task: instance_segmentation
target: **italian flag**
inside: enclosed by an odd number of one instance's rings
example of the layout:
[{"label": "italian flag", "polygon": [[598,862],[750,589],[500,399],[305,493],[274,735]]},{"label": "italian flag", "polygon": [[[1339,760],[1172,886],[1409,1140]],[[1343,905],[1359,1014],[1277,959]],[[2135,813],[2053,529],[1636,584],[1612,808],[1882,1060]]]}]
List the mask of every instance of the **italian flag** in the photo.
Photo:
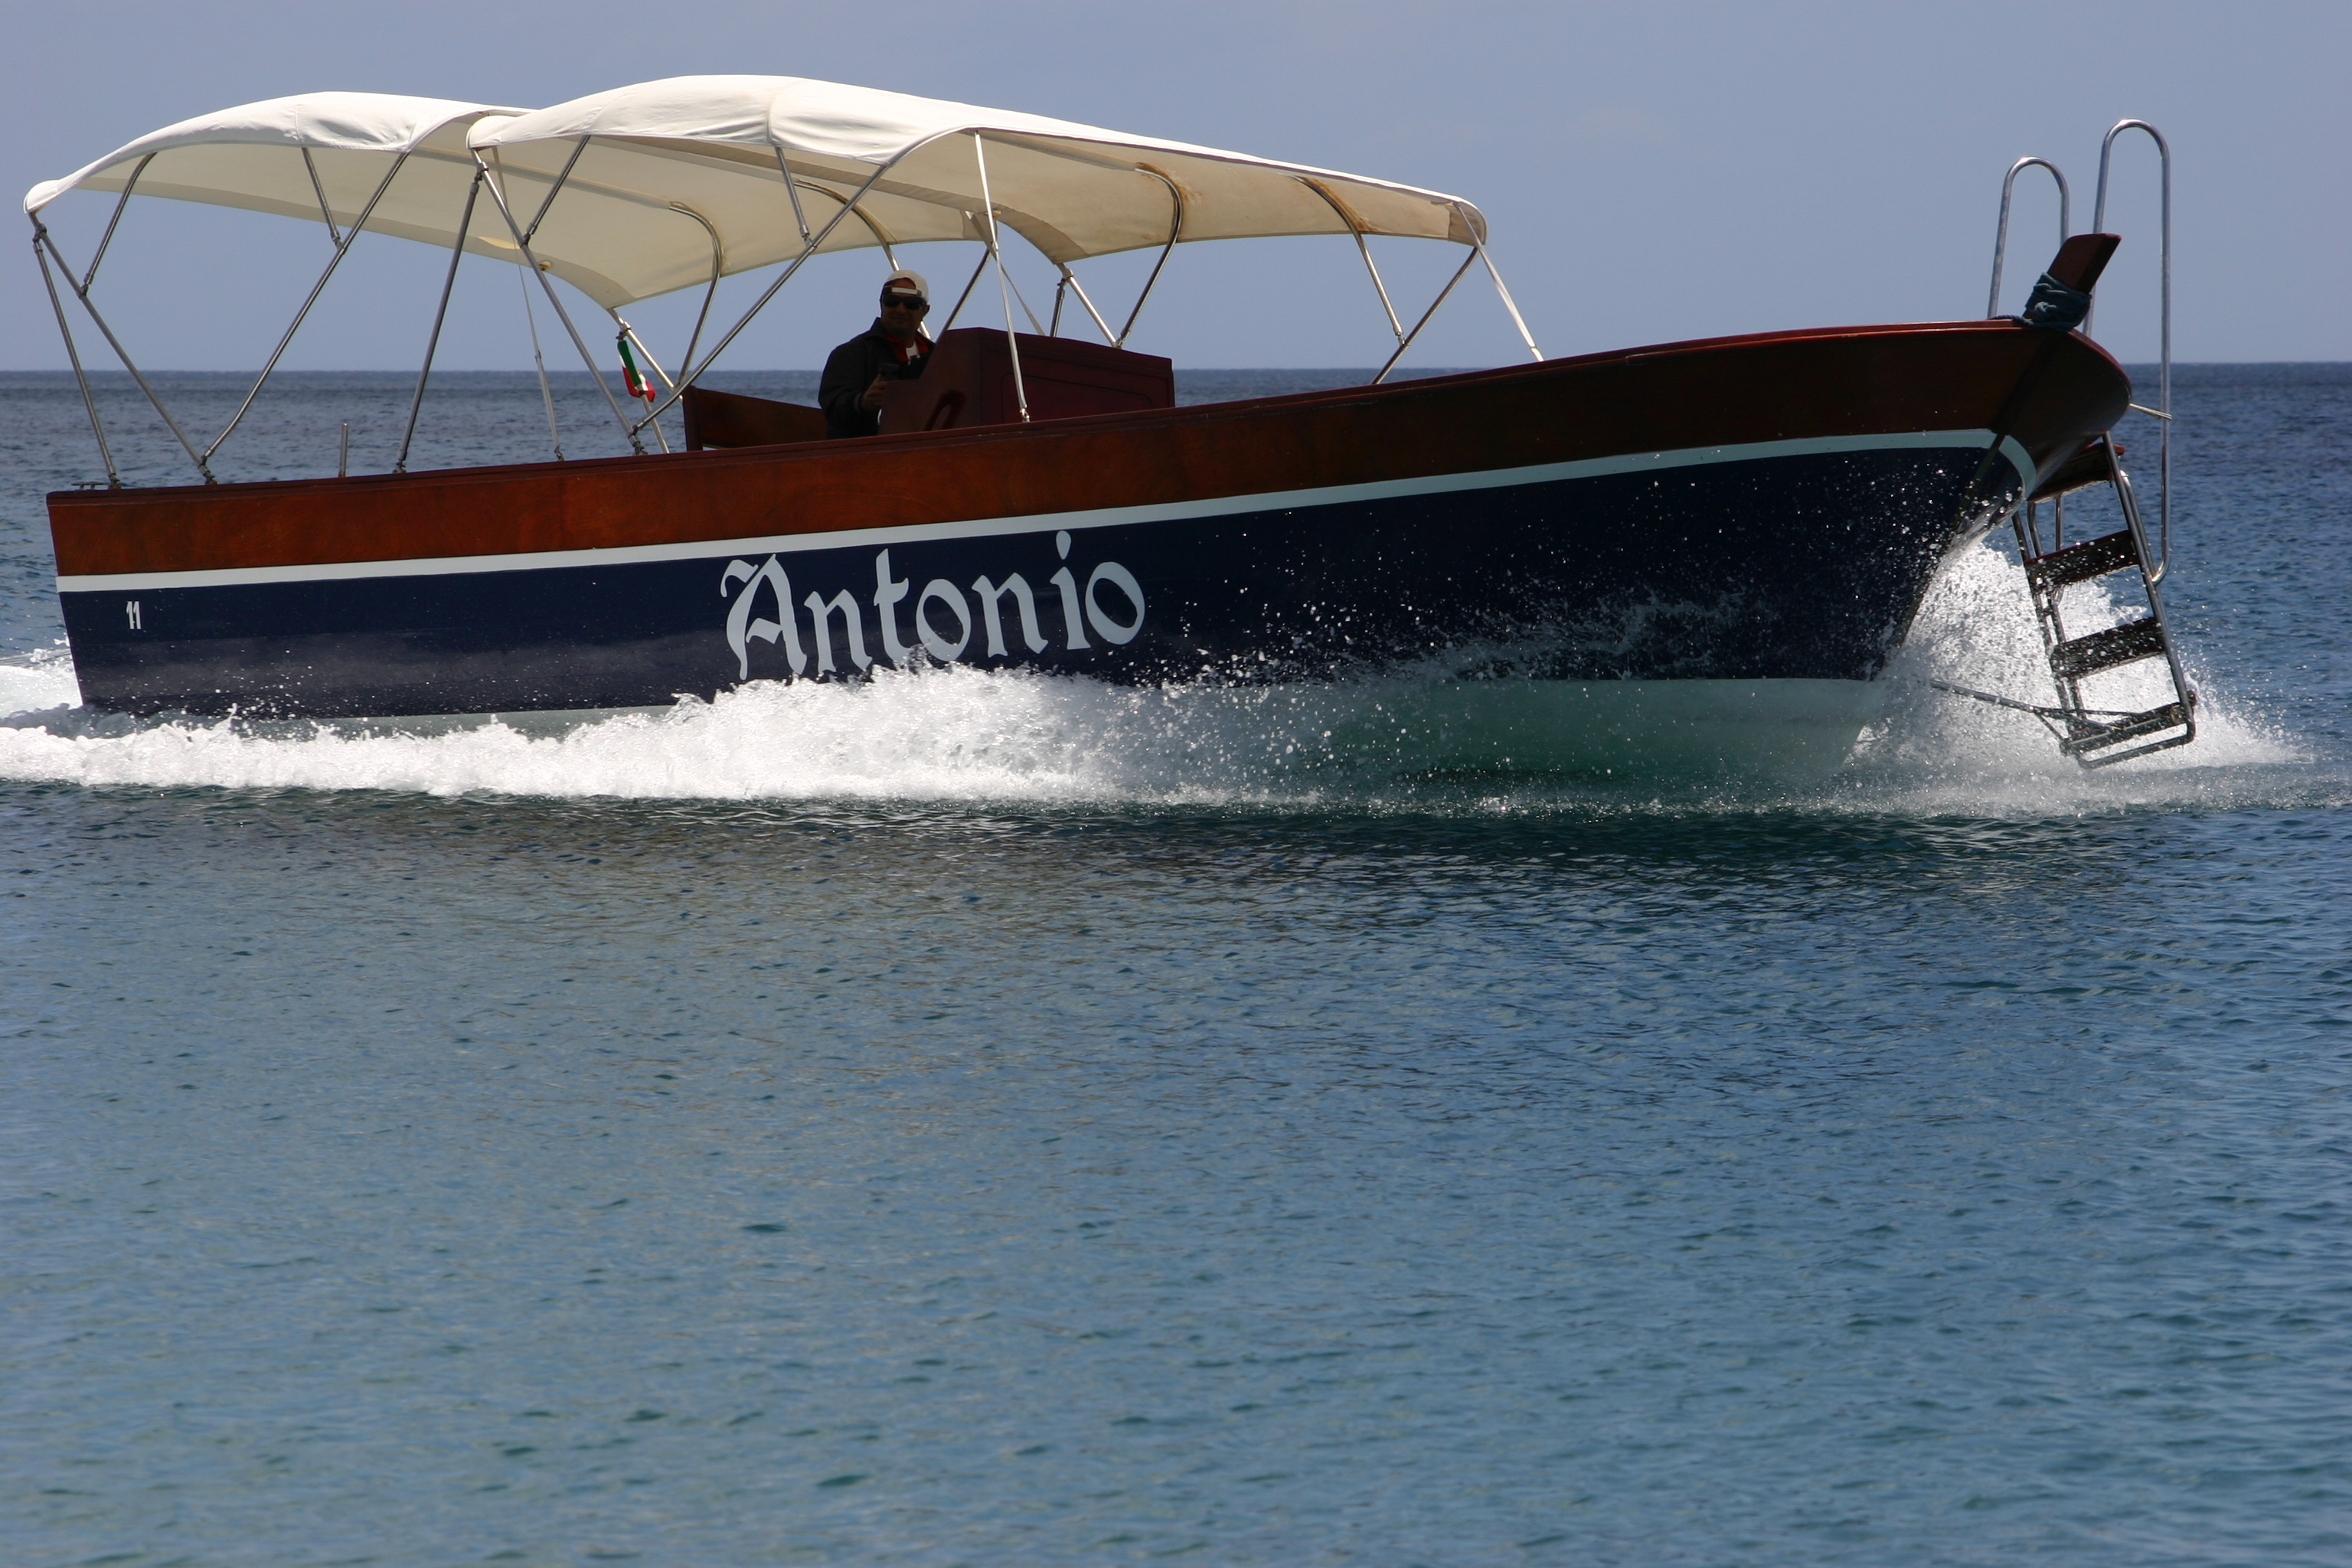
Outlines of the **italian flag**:
[{"label": "italian flag", "polygon": [[631,352],[628,335],[623,331],[616,339],[625,387],[628,393],[651,404],[656,400],[655,389],[647,379],[639,372]]}]

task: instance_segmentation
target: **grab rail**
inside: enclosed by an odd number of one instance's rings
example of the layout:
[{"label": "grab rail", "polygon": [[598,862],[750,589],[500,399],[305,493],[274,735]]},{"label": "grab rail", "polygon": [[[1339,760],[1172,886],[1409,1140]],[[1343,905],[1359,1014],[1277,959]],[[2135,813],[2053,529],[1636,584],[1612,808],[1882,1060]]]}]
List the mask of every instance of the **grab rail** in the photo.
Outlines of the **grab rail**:
[{"label": "grab rail", "polygon": [[2020,174],[2029,168],[2040,167],[2048,171],[2055,181],[2059,195],[2060,246],[2072,235],[2070,191],[2063,172],[2053,163],[2041,157],[2030,155],[2019,158],[2009,170],[2002,183],[2000,214],[1987,309],[1988,318],[2000,315],[2000,295],[2010,222],[2014,182]]},{"label": "grab rail", "polygon": [[2159,157],[2160,195],[2159,227],[2159,368],[2157,407],[2131,404],[2130,407],[2158,420],[2159,542],[2157,561],[2150,572],[2151,581],[2160,582],[2168,564],[2170,483],[2169,446],[2173,419],[2169,398],[2170,371],[2172,359],[2170,296],[2171,272],[2170,166],[2168,143],[2158,130],[2145,121],[2126,118],[2111,128],[2103,140],[2093,229],[2105,232],[2104,216],[2109,187],[2112,156],[2116,138],[2128,130],[2143,131],[2155,142]]}]

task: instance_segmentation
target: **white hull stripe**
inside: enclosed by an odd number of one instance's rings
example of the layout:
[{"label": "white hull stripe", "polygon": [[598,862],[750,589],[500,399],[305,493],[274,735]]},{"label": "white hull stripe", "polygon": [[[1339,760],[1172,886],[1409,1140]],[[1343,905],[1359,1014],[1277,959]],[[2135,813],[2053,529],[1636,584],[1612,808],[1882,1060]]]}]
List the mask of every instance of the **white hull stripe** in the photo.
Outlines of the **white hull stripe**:
[{"label": "white hull stripe", "polygon": [[[152,590],[593,567],[887,546],[933,541],[1151,523],[1533,484],[1787,457],[1927,448],[1984,449],[1992,433],[1979,429],[1796,439],[1641,454],[1528,467],[1159,504],[901,526],[593,549],[100,575],[58,576],[59,593]],[[2025,487],[2035,472],[2030,454],[2011,437],[2000,446]]]}]

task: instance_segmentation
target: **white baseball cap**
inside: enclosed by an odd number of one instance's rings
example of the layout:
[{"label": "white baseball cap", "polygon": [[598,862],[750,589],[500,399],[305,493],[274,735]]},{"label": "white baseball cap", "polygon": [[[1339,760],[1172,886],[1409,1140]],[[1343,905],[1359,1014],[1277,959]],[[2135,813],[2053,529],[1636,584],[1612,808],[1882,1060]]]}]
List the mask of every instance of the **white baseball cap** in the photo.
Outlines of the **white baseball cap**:
[{"label": "white baseball cap", "polygon": [[912,293],[927,300],[930,298],[927,280],[919,273],[903,268],[890,274],[882,286],[882,294],[902,294]]}]

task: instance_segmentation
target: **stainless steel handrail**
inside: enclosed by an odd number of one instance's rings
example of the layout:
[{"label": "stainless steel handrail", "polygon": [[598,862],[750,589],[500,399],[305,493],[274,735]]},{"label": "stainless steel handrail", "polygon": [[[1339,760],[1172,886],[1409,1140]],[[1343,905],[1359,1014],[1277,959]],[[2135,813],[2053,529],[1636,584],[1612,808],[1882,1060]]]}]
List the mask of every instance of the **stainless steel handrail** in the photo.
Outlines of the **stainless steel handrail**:
[{"label": "stainless steel handrail", "polygon": [[2010,223],[2014,183],[2021,172],[2037,166],[2048,171],[2055,181],[2059,195],[2059,238],[2062,246],[2072,234],[2070,192],[2063,173],[2053,163],[2038,156],[2030,155],[2018,158],[2005,175],[2002,185],[1995,249],[1986,316],[2000,316],[2000,295]]},{"label": "stainless steel handrail", "polygon": [[[2126,118],[2111,128],[2103,140],[2093,230],[2105,232],[2104,216],[2109,187],[2112,155],[2116,141],[2125,131],[2141,130],[2155,142],[2159,157],[2160,190],[2159,233],[2159,364],[2158,403],[2155,408],[2138,408],[2158,418],[2158,557],[2150,573],[2150,582],[2160,582],[2168,564],[2170,472],[2169,449],[2173,420],[2169,398],[2171,359],[2171,234],[2169,145],[2158,129],[2145,121]],[[2088,318],[2083,330],[2091,330]]]}]

